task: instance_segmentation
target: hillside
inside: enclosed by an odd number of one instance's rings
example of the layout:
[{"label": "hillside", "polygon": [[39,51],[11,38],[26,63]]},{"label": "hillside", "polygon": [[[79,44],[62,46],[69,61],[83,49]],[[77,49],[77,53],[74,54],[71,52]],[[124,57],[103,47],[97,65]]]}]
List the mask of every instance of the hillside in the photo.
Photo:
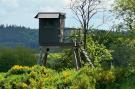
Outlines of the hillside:
[{"label": "hillside", "polygon": [[[27,28],[23,26],[10,25],[4,26],[6,25],[0,25],[0,47],[9,47],[13,48],[18,46],[30,48],[38,48],[39,44],[38,43],[38,30],[36,29]],[[67,39],[63,41],[67,42],[70,40],[66,38],[71,34],[72,30],[74,30],[74,28],[65,28],[64,32],[65,38],[63,39]]]},{"label": "hillside", "polygon": [[34,29],[27,28],[22,26],[10,25],[6,26],[4,25],[0,25],[0,46],[3,47],[1,46],[8,47],[12,47],[21,46],[31,48],[37,48],[38,46],[38,30]]}]

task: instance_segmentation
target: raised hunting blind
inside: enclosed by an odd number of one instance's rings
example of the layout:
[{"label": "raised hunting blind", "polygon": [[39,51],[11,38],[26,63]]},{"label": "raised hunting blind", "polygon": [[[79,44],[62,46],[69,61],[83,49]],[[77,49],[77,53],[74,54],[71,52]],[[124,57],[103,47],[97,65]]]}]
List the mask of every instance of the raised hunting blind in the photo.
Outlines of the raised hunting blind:
[{"label": "raised hunting blind", "polygon": [[72,43],[64,43],[64,35],[65,21],[65,17],[66,19],[65,13],[55,12],[41,12],[39,13],[34,17],[39,19],[39,45],[42,46],[62,46],[69,45]]},{"label": "raised hunting blind", "polygon": [[[74,58],[74,64],[75,64],[77,71],[81,66],[81,56],[79,55],[83,54],[85,58],[86,58],[91,65],[92,65],[91,61],[87,55],[87,53],[83,48],[82,50],[80,46],[81,40],[79,39],[78,41],[76,37],[72,38],[72,40],[70,39],[65,39],[70,36],[71,31],[73,31],[73,30],[69,29],[65,29],[65,17],[66,19],[65,13],[55,12],[41,12],[39,13],[34,17],[39,19],[39,44],[41,48],[40,59],[39,57],[38,63],[39,65],[43,65],[46,66],[47,62],[47,58],[49,51],[49,49],[55,47],[55,46],[58,47],[66,47],[70,48],[73,52]],[[75,33],[76,33],[75,30],[74,28],[74,32]],[[80,31],[79,32],[80,34]]]}]

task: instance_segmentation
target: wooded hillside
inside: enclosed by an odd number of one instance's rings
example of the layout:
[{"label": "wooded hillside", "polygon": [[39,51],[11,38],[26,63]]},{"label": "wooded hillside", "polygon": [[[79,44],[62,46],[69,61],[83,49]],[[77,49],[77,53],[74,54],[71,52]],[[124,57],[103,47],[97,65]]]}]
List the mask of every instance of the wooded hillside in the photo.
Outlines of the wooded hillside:
[{"label": "wooded hillside", "polygon": [[37,48],[38,46],[38,30],[36,29],[32,29],[21,26],[11,25],[4,26],[6,25],[0,25],[0,46],[8,47],[12,47],[21,46],[31,48]]}]

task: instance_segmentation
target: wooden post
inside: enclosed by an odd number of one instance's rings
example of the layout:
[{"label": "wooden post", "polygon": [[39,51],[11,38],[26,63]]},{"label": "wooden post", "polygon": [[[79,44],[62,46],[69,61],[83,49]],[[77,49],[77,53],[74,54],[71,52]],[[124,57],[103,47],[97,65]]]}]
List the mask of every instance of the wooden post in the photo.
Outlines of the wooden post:
[{"label": "wooden post", "polygon": [[47,57],[49,53],[47,52],[49,52],[49,48],[46,48],[44,57],[43,58],[43,66],[46,66],[47,64]]},{"label": "wooden post", "polygon": [[79,50],[79,46],[77,46],[76,49],[77,58],[79,67],[80,69],[82,65],[81,64],[81,59]]},{"label": "wooden post", "polygon": [[78,60],[77,59],[77,55],[75,49],[76,48],[73,48],[74,58],[74,63],[77,71],[78,70],[79,70]]},{"label": "wooden post", "polygon": [[43,65],[42,64],[43,52],[42,47],[40,47],[40,51],[39,58],[37,61],[38,66],[39,65]]},{"label": "wooden post", "polygon": [[74,63],[76,67],[76,70],[79,70],[81,66],[80,56],[79,51],[77,46],[76,45],[73,49],[74,55]]}]

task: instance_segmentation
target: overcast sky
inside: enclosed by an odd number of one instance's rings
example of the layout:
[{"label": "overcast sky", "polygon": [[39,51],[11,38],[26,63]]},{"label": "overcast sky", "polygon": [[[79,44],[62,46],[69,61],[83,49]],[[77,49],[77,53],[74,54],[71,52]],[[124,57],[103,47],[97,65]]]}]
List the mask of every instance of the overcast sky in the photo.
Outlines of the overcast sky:
[{"label": "overcast sky", "polygon": [[[38,20],[33,17],[39,12],[53,12],[51,11],[58,12],[65,12],[66,14],[66,27],[73,27],[78,26],[78,24],[73,17],[73,16],[68,8],[69,2],[71,0],[0,0],[0,24],[13,24],[29,27],[34,28],[38,28]],[[98,15],[94,18],[93,24],[98,24],[99,20],[100,22],[101,17],[102,16]],[[106,0],[111,2],[106,2],[105,5],[107,8],[110,8],[113,0]]]}]

